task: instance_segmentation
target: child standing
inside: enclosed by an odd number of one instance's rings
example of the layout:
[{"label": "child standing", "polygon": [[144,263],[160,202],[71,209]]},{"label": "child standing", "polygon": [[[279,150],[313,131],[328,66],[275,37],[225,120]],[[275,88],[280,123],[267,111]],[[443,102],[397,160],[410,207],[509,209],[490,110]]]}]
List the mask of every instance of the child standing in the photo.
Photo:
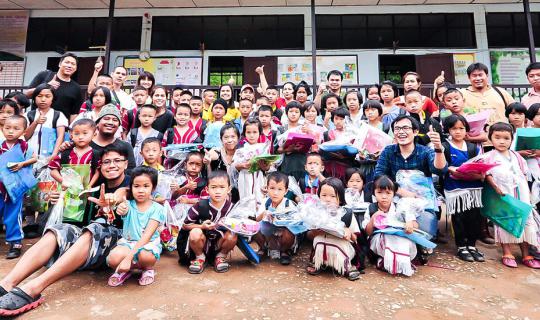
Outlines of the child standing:
[{"label": "child standing", "polygon": [[[357,220],[354,216],[352,210],[346,210],[341,220],[345,225],[343,238],[339,238],[320,230],[315,230],[310,232],[313,237],[313,248],[310,259],[310,262],[306,269],[309,275],[318,275],[324,265],[332,268],[342,275],[347,276],[348,280],[354,281],[359,279],[361,272],[357,269],[360,265],[357,238],[360,234],[360,230]],[[339,210],[344,210],[345,200],[345,190],[343,184],[339,179],[331,177],[322,182],[318,190],[318,195],[322,203],[326,205],[329,211],[328,214],[331,215]]]},{"label": "child standing", "polygon": [[162,249],[158,227],[165,222],[165,208],[152,200],[152,193],[157,185],[158,175],[157,170],[144,166],[135,168],[131,173],[130,200],[119,203],[116,213],[122,217],[123,225],[122,238],[117,242],[117,246],[112,250],[107,258],[107,265],[115,270],[114,274],[108,280],[109,285],[115,287],[125,282],[131,275],[132,269],[141,269],[142,273],[138,281],[142,287],[153,283],[155,279],[154,266],[159,259]]},{"label": "child standing", "polygon": [[233,206],[228,199],[228,195],[231,191],[231,187],[229,177],[227,173],[223,171],[214,171],[209,174],[208,181],[208,187],[209,199],[202,199],[189,210],[183,227],[178,237],[177,246],[179,254],[179,262],[183,265],[189,265],[188,272],[194,274],[199,274],[203,272],[206,266],[208,260],[213,261],[215,271],[220,273],[228,271],[230,266],[226,258],[236,245],[237,239],[237,235],[229,231],[225,231],[218,227],[219,220],[225,217],[229,213]]},{"label": "child standing", "polygon": [[129,141],[133,149],[136,160],[136,165],[139,166],[143,163],[144,160],[141,153],[141,149],[142,143],[145,139],[150,138],[157,138],[161,140],[163,138],[163,134],[157,130],[152,127],[157,115],[157,109],[154,105],[148,104],[144,104],[139,110],[138,114],[138,118],[140,123],[140,127],[132,128],[129,134],[130,140]]},{"label": "child standing", "polygon": [[8,99],[4,99],[0,101],[0,140],[6,139],[5,138],[2,129],[4,125],[7,118],[14,115],[19,115],[20,112],[16,102],[13,101]]},{"label": "child standing", "polygon": [[[298,152],[295,145],[291,145],[285,150],[282,145],[277,149],[277,153],[283,153],[283,160],[280,167],[280,171],[288,175],[292,176],[298,181],[303,178],[305,174],[306,154]],[[303,110],[302,105],[296,101],[292,101],[286,106],[285,110],[289,122],[286,129],[288,130],[299,127],[300,116]]]},{"label": "child standing", "polygon": [[296,236],[285,227],[276,227],[273,223],[273,213],[280,211],[284,213],[289,209],[294,209],[295,205],[291,200],[284,198],[288,190],[288,177],[284,174],[280,172],[273,172],[268,175],[267,184],[267,189],[268,197],[260,207],[256,217],[256,221],[261,222],[261,228],[260,233],[255,236],[255,239],[259,245],[259,255],[263,256],[267,248],[271,249],[270,255],[273,256],[273,252],[279,252],[279,257],[281,265],[289,265],[291,262],[292,248],[296,241]]},{"label": "child standing", "polygon": [[383,110],[382,106],[379,101],[371,100],[367,100],[363,107],[363,111],[369,125],[385,132],[388,133],[390,128],[384,125],[384,122],[382,122]]},{"label": "child standing", "polygon": [[299,180],[299,185],[302,193],[307,194],[317,194],[319,186],[325,179],[324,175],[322,173],[324,169],[323,161],[321,157],[318,153],[309,153],[306,158],[305,170],[306,172],[304,178]]},{"label": "child standing", "polygon": [[[270,106],[266,105],[263,105],[259,107],[257,114],[259,115],[257,117],[261,124],[262,128],[262,135],[265,139],[265,141],[270,141],[271,145],[274,146],[276,139],[276,137],[278,134],[283,132],[281,127],[278,126],[272,122],[272,110]],[[275,149],[270,152],[274,153]]]},{"label": "child standing", "polygon": [[[148,92],[146,88],[142,86],[135,86],[132,92],[132,97],[135,103],[136,107],[131,110],[127,111],[122,117],[122,123],[123,133],[124,131],[126,136],[130,131],[132,129],[140,125],[137,120],[138,119],[137,115],[140,108],[147,103],[146,103],[149,98]],[[150,100],[150,104],[152,103]]]},{"label": "child standing", "polygon": [[97,119],[97,116],[103,107],[104,106],[111,103],[111,94],[109,89],[105,87],[96,87],[90,94],[89,98],[92,103],[91,109],[81,112],[77,116],[74,121],[85,118],[90,119],[94,121]]},{"label": "child standing", "polygon": [[240,100],[239,104],[240,118],[235,119],[233,122],[240,132],[242,132],[244,124],[253,111],[253,105],[252,101],[246,98]]},{"label": "child standing", "polygon": [[181,103],[176,109],[175,119],[177,124],[172,128],[167,129],[163,138],[163,142],[162,144],[164,147],[171,144],[184,144],[193,143],[197,140],[199,136],[197,133],[196,129],[189,125],[190,119],[191,109],[188,104]]},{"label": "child standing", "polygon": [[212,118],[211,112],[211,108],[214,102],[215,98],[215,92],[209,89],[206,89],[203,93],[203,105],[202,118],[207,121],[210,121]]},{"label": "child standing", "polygon": [[212,120],[207,126],[204,132],[204,143],[205,147],[209,148],[214,147],[221,147],[220,135],[220,131],[225,123],[224,116],[226,115],[228,107],[228,103],[223,99],[219,98],[214,103],[211,108]]},{"label": "child standing", "polygon": [[[9,243],[9,249],[6,256],[7,260],[17,258],[21,255],[23,234],[22,231],[22,211],[23,199],[11,199],[3,183],[0,181],[0,214],[3,218],[3,223],[6,229],[6,242]],[[37,161],[36,155],[31,147],[24,140],[20,139],[25,131],[27,125],[27,121],[23,116],[17,115],[13,115],[5,120],[2,129],[5,139],[0,145],[0,155],[5,153],[19,145],[25,159],[23,162],[14,163],[9,167],[10,171],[15,172],[25,167],[30,166]]]},{"label": "child standing", "polygon": [[333,118],[332,113],[336,110],[341,106],[342,102],[340,97],[334,93],[330,92],[321,99],[321,114],[318,118],[318,122],[321,123],[329,130],[335,129],[335,126],[332,120]]},{"label": "child standing", "polygon": [[379,90],[379,94],[383,103],[383,113],[382,120],[385,126],[390,127],[392,122],[395,120],[400,113],[400,111],[404,113],[398,106],[394,104],[394,100],[398,95],[398,89],[396,84],[390,81],[385,81],[380,84]]},{"label": "child standing", "polygon": [[[457,256],[462,260],[469,262],[485,262],[484,256],[476,247],[476,242],[480,237],[480,227],[482,217],[480,211],[482,204],[482,199],[481,195],[483,175],[467,174],[467,180],[459,179],[464,177],[456,169],[470,159],[478,155],[478,148],[475,144],[465,141],[466,135],[469,130],[469,124],[463,116],[453,114],[445,118],[444,123],[444,131],[451,136],[447,142],[443,142],[445,157],[448,164],[449,164],[448,171],[444,178],[444,190],[446,201],[447,213],[452,215],[452,222],[457,250]],[[471,178],[478,178],[471,182]]]},{"label": "child standing", "polygon": [[[376,265],[378,269],[385,270],[391,274],[402,274],[411,277],[414,273],[414,268],[411,262],[417,255],[417,248],[415,243],[407,238],[395,235],[379,233],[374,233],[377,229],[377,222],[379,216],[390,217],[396,214],[393,199],[398,187],[389,177],[383,175],[374,181],[374,194],[377,201],[370,205],[368,210],[369,214],[365,214],[362,225],[369,237],[369,245],[370,249],[377,257],[377,261]],[[414,228],[418,228],[418,224],[415,219],[414,215],[405,217],[405,232],[409,234],[413,232]]]},{"label": "child standing", "polygon": [[176,189],[172,187],[170,188],[173,190],[172,199],[177,199],[181,203],[194,205],[202,198],[209,197],[206,188],[207,184],[205,179],[201,175],[203,164],[203,155],[199,152],[195,151],[188,154],[185,161],[185,166],[186,178],[185,182]]},{"label": "child standing", "polygon": [[160,164],[163,153],[161,144],[162,140],[156,137],[150,137],[152,138],[147,138],[142,142],[141,146],[141,150],[140,152],[144,161],[141,165],[146,166],[156,169],[159,173],[165,170],[164,166]]},{"label": "child standing", "polygon": [[203,119],[201,115],[203,107],[203,99],[199,96],[192,96],[189,102],[189,105],[191,109],[191,115],[189,123],[188,123],[191,128],[195,129],[195,130],[200,137],[204,131],[206,127],[207,122]]},{"label": "child standing", "polygon": [[406,111],[410,113],[410,115],[418,121],[420,125],[417,137],[417,142],[422,145],[426,146],[430,144],[430,140],[427,134],[432,129],[438,133],[443,138],[442,129],[438,121],[434,118],[432,118],[430,113],[422,109],[423,97],[417,90],[411,90],[406,93],[404,97],[405,101],[405,107]]},{"label": "child standing", "polygon": [[[486,180],[493,189],[500,195],[508,194],[526,203],[530,203],[530,193],[528,187],[526,176],[528,169],[525,160],[517,153],[510,149],[514,135],[513,126],[507,123],[499,122],[489,127],[488,138],[493,144],[494,150],[487,152],[484,156],[488,163],[496,163],[500,164],[489,171]],[[538,244],[536,235],[538,231],[531,214],[528,219],[521,237],[517,238],[495,224],[495,238],[496,242],[501,244],[503,251],[502,262],[505,266],[516,268],[517,264],[511,250],[511,244],[519,244],[522,255],[522,263],[528,267],[536,269],[540,269],[540,262],[529,255],[529,245],[537,246]]]},{"label": "child standing", "polygon": [[41,156],[48,157],[57,155],[59,147],[64,140],[65,131],[68,126],[68,120],[62,113],[51,108],[54,98],[54,90],[52,86],[48,84],[41,84],[36,87],[32,95],[32,99],[37,108],[26,113],[25,117],[27,118],[29,125],[26,129],[24,137],[33,150],[37,151],[37,157]]},{"label": "child standing", "polygon": [[[331,129],[324,133],[324,142],[331,141],[338,139],[345,131],[345,118],[349,116],[349,111],[342,107],[341,107],[332,112],[332,118],[334,126],[334,129]],[[331,177],[335,177],[341,179],[345,178],[345,172],[346,168],[353,166],[353,159],[341,158],[343,159],[327,160],[324,162],[325,166],[325,170],[326,176]]]},{"label": "child standing", "polygon": [[363,113],[361,109],[361,104],[362,106],[363,100],[362,96],[359,91],[351,90],[346,93],[344,97],[345,105],[349,111],[350,115],[350,119],[355,123],[359,123],[363,116]]}]

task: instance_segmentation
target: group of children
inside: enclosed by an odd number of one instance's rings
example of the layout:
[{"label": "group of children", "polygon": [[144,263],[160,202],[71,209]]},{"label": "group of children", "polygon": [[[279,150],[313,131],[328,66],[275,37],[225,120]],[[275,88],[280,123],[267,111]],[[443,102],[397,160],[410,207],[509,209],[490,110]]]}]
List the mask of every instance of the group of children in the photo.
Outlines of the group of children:
[{"label": "group of children", "polygon": [[[260,231],[250,239],[261,258],[268,255],[288,266],[302,241],[312,241],[312,253],[306,271],[314,276],[328,267],[352,280],[357,280],[365,267],[364,259],[369,256],[377,267],[393,274],[413,275],[418,244],[408,236],[385,233],[383,220],[395,218],[398,184],[386,175],[373,178],[379,153],[349,157],[323,158],[318,150],[323,142],[336,141],[346,135],[351,126],[369,125],[393,137],[391,123],[400,115],[409,114],[418,124],[416,143],[430,147],[429,131],[448,138],[443,144],[448,170],[440,179],[446,202],[446,212],[451,215],[458,257],[467,262],[486,260],[475,244],[480,236],[482,192],[487,185],[500,195],[510,195],[527,203],[531,202],[526,158],[540,160],[539,150],[512,151],[517,129],[529,125],[540,129],[539,103],[527,108],[517,102],[506,107],[509,123],[495,123],[485,132],[472,136],[465,116],[463,94],[455,88],[442,93],[442,104],[451,114],[442,120],[423,108],[423,96],[417,90],[409,90],[400,98],[395,83],[384,81],[365,103],[359,91],[348,91],[343,97],[331,92],[322,96],[320,108],[310,101],[284,100],[275,87],[269,86],[263,96],[257,100],[252,86],[242,86],[239,102],[233,101],[231,85],[222,85],[216,100],[214,91],[206,90],[201,98],[177,87],[171,92],[172,104],[167,106],[168,89],[156,85],[150,94],[144,86],[136,86],[131,93],[137,108],[127,111],[112,103],[110,90],[102,85],[95,88],[90,95],[91,107],[84,103],[78,118],[70,125],[62,113],[51,109],[55,89],[46,84],[38,86],[33,93],[34,109],[22,116],[20,107],[10,99],[0,101],[1,155],[19,145],[25,160],[9,165],[12,172],[33,165],[39,158],[50,171],[50,176],[64,189],[69,189],[62,176],[62,167],[69,165],[91,165],[87,187],[95,186],[100,181],[99,156],[91,146],[97,124],[106,116],[114,115],[120,127],[114,135],[133,146],[137,168],[131,170],[128,197],[117,202],[115,213],[123,219],[123,236],[106,261],[115,272],[109,279],[110,286],[118,286],[128,279],[136,268],[143,271],[138,283],[146,286],[154,281],[154,266],[161,255],[160,231],[167,215],[163,204],[191,206],[178,236],[177,247],[180,263],[188,266],[189,273],[201,273],[209,263],[218,272],[229,271],[228,255],[238,242],[238,235],[220,225],[238,200],[254,197],[256,206],[249,218],[259,223]],[[276,214],[298,210],[310,198],[304,195],[316,196],[332,217],[339,211],[344,232],[339,235],[319,229],[293,233],[289,228],[275,225]],[[538,246],[538,228],[531,214],[519,239],[495,224],[495,239],[503,248],[502,262],[508,267],[518,267],[510,246],[518,243],[522,252],[522,264],[532,268],[540,268],[540,262],[529,253],[529,245]],[[8,258],[19,257],[23,236],[21,229],[22,199],[11,199],[1,183],[0,208],[6,228],[6,241],[10,243]],[[456,168],[478,156],[490,163],[499,164],[484,175],[475,174],[464,177]],[[180,168],[183,178],[170,184],[171,198],[165,198],[155,192],[161,172]],[[281,137],[289,132],[308,134],[314,138],[309,152],[300,151],[300,146],[283,144]],[[164,147],[201,143],[204,150],[189,152],[183,161],[165,155]],[[281,161],[252,163],[243,152],[261,145],[259,153],[281,155]],[[412,235],[419,227],[414,215],[405,215],[402,222],[405,235]],[[346,191],[356,193],[365,205],[360,211],[347,201]],[[61,148],[67,128],[73,148]],[[484,153],[480,144],[491,141],[494,150]],[[296,180],[301,194],[292,194],[290,186]],[[32,224],[34,215],[28,215],[27,223]]]}]

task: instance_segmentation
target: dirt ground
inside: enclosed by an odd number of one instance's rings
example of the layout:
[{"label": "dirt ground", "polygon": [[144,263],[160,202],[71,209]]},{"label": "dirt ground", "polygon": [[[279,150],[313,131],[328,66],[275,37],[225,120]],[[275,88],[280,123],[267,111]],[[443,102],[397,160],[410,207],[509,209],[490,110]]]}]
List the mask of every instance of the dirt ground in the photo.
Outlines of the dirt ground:
[{"label": "dirt ground", "polygon": [[[236,248],[233,253],[231,270],[224,274],[218,274],[208,267],[202,275],[190,275],[185,268],[178,266],[176,253],[165,253],[157,266],[156,283],[147,287],[140,287],[133,278],[121,287],[111,289],[106,283],[110,272],[78,272],[49,287],[44,293],[45,303],[39,308],[24,315],[19,319],[143,319],[148,320],[179,319],[355,319],[366,317],[379,319],[540,319],[540,270],[532,270],[521,265],[517,270],[511,270],[499,264],[500,250],[495,246],[478,246],[487,256],[487,263],[465,263],[455,258],[453,244],[439,246],[428,266],[421,266],[413,277],[391,276],[370,266],[358,281],[352,282],[327,272],[317,276],[307,275],[304,269],[309,256],[309,247],[303,247],[299,255],[295,257],[291,266],[283,267],[276,261],[265,260],[260,266],[251,265]],[[6,248],[2,241],[0,248],[0,277],[14,266],[16,261],[4,260]]]}]

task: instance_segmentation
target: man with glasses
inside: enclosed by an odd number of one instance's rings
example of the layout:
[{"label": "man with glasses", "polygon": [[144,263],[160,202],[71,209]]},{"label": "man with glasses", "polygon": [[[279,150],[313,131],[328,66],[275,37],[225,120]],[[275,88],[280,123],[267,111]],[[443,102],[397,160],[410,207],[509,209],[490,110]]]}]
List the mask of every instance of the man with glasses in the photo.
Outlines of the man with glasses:
[{"label": "man with glasses", "polygon": [[[434,149],[415,143],[415,138],[418,134],[419,130],[419,124],[417,120],[410,116],[406,115],[399,115],[391,125],[395,140],[398,143],[386,147],[381,153],[374,172],[374,180],[383,175],[387,175],[395,181],[398,170],[418,170],[424,173],[425,177],[431,177],[433,173],[442,176],[447,170],[447,163],[445,157],[440,135],[430,127],[427,136],[429,137]],[[437,231],[437,220],[435,212],[430,212],[426,215],[419,216],[417,220],[421,229],[435,236],[433,230]],[[419,197],[423,196],[400,188],[397,193],[400,197]],[[422,261],[427,262],[427,253],[424,251],[421,256]]]},{"label": "man with glasses", "polygon": [[[117,241],[121,236],[122,221],[121,217],[112,214],[114,207],[127,195],[130,179],[126,172],[128,155],[125,150],[112,144],[104,149],[101,158],[100,172],[104,180],[100,190],[96,192],[95,197],[89,197],[83,222],[79,224],[73,224],[63,223],[47,227],[42,238],[25,253],[14,267],[0,282],[0,318],[7,316],[14,316],[35,308],[44,301],[40,293],[49,286],[64,277],[78,270],[96,270],[104,266],[108,254],[115,246]],[[49,267],[43,273],[18,287],[22,282],[44,266]],[[48,195],[52,204],[57,203],[60,193],[55,191]]]}]

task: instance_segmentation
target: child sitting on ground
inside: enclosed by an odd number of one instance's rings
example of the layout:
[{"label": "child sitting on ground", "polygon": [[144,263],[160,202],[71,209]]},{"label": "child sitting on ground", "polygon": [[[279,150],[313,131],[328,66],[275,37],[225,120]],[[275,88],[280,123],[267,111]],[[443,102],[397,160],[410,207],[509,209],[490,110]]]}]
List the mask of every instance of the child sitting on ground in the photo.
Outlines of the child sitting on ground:
[{"label": "child sitting on ground", "polygon": [[222,229],[218,226],[219,220],[225,217],[229,213],[233,206],[228,197],[231,192],[231,187],[229,177],[227,173],[223,171],[212,171],[208,177],[208,187],[209,199],[202,199],[189,210],[182,229],[178,237],[177,244],[179,255],[179,263],[183,265],[189,265],[188,272],[194,274],[199,274],[203,272],[208,260],[213,262],[215,271],[220,273],[228,271],[230,266],[226,258],[236,245],[237,239],[236,234]]},{"label": "child sitting on ground", "polygon": [[[11,259],[18,258],[21,253],[23,235],[22,230],[22,211],[23,199],[12,199],[8,194],[4,184],[0,181],[0,214],[3,218],[3,223],[6,229],[5,240],[9,245],[9,249],[6,255],[6,259]],[[0,155],[5,153],[19,145],[25,160],[17,163],[8,163],[10,171],[15,172],[25,167],[30,166],[37,161],[37,157],[35,153],[24,140],[20,139],[22,136],[27,126],[27,121],[23,116],[17,115],[13,115],[5,120],[2,129],[5,139],[0,145]]]},{"label": "child sitting on ground", "polygon": [[340,210],[345,210],[345,214],[340,219],[344,224],[344,236],[341,238],[330,234],[321,230],[314,230],[310,231],[308,237],[313,237],[313,248],[310,259],[310,262],[306,269],[309,275],[318,275],[325,265],[335,270],[340,274],[346,276],[350,281],[359,280],[361,272],[357,269],[360,265],[359,255],[360,251],[357,242],[357,238],[360,234],[360,229],[352,211],[342,208],[345,204],[345,191],[343,183],[339,179],[331,177],[322,182],[318,190],[318,195],[322,203],[327,206],[328,211],[327,214],[331,215]]},{"label": "child sitting on ground", "polygon": [[107,258],[107,263],[110,268],[115,269],[114,274],[108,280],[109,285],[115,287],[125,282],[131,275],[132,269],[141,269],[142,273],[139,279],[139,285],[144,286],[153,283],[155,279],[154,266],[159,259],[162,249],[158,227],[165,222],[165,208],[152,200],[152,193],[157,185],[158,175],[157,171],[152,168],[141,166],[131,171],[130,200],[119,204],[115,213],[122,216],[123,224],[122,238],[117,242],[117,246],[112,250]]},{"label": "child sitting on ground", "polygon": [[277,227],[273,224],[274,214],[280,213],[284,213],[291,209],[295,208],[293,201],[285,198],[288,190],[288,176],[280,172],[271,172],[267,178],[267,186],[266,186],[268,197],[260,207],[256,217],[256,221],[260,222],[261,229],[259,233],[254,237],[259,246],[259,255],[264,256],[267,248],[270,250],[269,255],[274,258],[279,257],[281,265],[289,265],[291,262],[291,257],[294,246],[296,242],[296,238],[294,234],[285,227]]}]

